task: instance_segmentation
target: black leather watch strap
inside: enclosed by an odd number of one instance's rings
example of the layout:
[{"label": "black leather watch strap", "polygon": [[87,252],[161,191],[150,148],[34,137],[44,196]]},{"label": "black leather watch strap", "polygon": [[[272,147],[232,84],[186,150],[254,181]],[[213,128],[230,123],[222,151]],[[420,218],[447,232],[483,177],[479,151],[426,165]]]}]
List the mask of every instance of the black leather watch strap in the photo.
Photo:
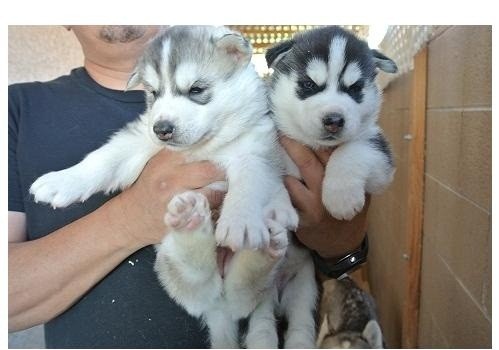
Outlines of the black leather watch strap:
[{"label": "black leather watch strap", "polygon": [[317,252],[313,251],[312,250],[312,254],[316,268],[321,272],[328,277],[333,278],[338,278],[344,274],[352,270],[363,263],[367,260],[368,250],[368,240],[367,233],[360,246],[355,250],[343,256],[338,259],[333,260],[321,257]]}]

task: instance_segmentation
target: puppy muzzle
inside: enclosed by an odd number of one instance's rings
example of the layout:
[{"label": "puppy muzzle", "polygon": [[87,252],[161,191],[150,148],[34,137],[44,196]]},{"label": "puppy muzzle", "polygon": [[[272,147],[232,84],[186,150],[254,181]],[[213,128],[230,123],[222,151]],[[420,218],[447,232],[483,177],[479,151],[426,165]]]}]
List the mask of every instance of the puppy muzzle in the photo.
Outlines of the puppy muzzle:
[{"label": "puppy muzzle", "polygon": [[322,119],[323,126],[324,128],[327,132],[335,135],[339,133],[343,129],[345,122],[345,120],[342,114],[338,113],[333,113],[326,116]]},{"label": "puppy muzzle", "polygon": [[175,129],[174,125],[170,122],[165,120],[161,120],[161,121],[156,122],[153,127],[153,131],[157,137],[160,141],[167,141],[171,139],[175,130]]}]

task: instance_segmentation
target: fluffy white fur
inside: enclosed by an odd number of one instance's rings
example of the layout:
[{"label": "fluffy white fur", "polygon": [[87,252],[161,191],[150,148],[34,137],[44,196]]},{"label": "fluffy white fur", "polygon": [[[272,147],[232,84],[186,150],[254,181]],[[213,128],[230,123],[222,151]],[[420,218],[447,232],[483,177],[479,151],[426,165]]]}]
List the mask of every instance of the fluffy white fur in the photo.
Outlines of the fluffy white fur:
[{"label": "fluffy white fur", "polygon": [[[148,107],[146,112],[112,137],[107,144],[86,156],[81,162],[67,169],[46,174],[35,181],[30,190],[37,202],[49,203],[55,208],[63,207],[77,201],[83,201],[96,192],[108,192],[128,187],[136,180],[148,160],[163,147],[183,153],[190,161],[210,160],[226,171],[228,190],[216,229],[211,222],[206,198],[193,192],[182,193],[173,198],[168,205],[164,221],[173,228],[157,248],[156,270],[160,281],[168,293],[191,314],[203,318],[209,329],[212,348],[238,348],[237,319],[251,315],[249,330],[245,344],[249,347],[277,348],[277,336],[274,319],[275,308],[288,317],[291,326],[285,340],[288,347],[314,347],[315,330],[312,314],[317,296],[313,268],[306,252],[295,247],[286,250],[288,242],[286,230],[297,228],[298,218],[282,182],[282,156],[277,145],[276,130],[268,112],[265,88],[250,63],[251,47],[238,35],[225,28],[203,27],[174,27],[148,50],[130,81],[131,86],[142,82],[147,89]],[[209,81],[210,101],[205,104],[196,103],[186,91],[200,81]],[[153,131],[153,124],[165,119],[175,125],[174,137],[167,142],[159,141]],[[222,278],[217,267],[217,245],[231,248],[236,251]],[[182,54],[177,35],[183,45],[193,45],[196,51]],[[171,56],[177,60],[176,65],[171,65]],[[159,66],[161,71],[157,72],[153,65]]]},{"label": "fluffy white fur", "polygon": [[[270,95],[275,120],[278,127],[283,133],[296,140],[315,149],[327,147],[337,146],[328,162],[325,173],[322,196],[323,204],[334,217],[347,220],[352,219],[364,206],[365,193],[379,193],[392,182],[394,170],[386,154],[374,147],[371,139],[381,133],[377,120],[381,102],[381,95],[374,81],[367,80],[362,90],[364,99],[359,103],[346,93],[340,90],[340,86],[350,87],[362,76],[357,62],[353,61],[346,65],[345,54],[347,39],[340,35],[331,37],[329,44],[329,62],[322,61],[318,58],[311,59],[306,68],[305,72],[318,86],[325,85],[324,90],[304,99],[300,99],[296,92],[300,73],[292,69],[284,73],[277,70],[274,73],[272,88]],[[343,115],[345,122],[340,138],[330,139],[324,137],[323,117],[335,113]],[[291,46],[287,52],[280,53],[278,62],[283,62],[287,59],[292,60],[294,56],[289,53],[293,50]],[[288,160],[288,173],[296,176],[296,166]],[[285,62],[291,66],[295,65]]]}]

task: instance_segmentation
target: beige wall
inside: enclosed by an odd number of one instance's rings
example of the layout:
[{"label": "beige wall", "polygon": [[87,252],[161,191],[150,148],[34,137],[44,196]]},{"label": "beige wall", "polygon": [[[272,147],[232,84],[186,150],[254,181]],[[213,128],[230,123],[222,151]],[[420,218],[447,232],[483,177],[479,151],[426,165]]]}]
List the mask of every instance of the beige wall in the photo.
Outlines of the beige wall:
[{"label": "beige wall", "polygon": [[455,26],[447,29],[429,44],[427,109],[424,232],[422,272],[419,345],[423,347],[462,347],[471,348],[491,346],[491,26]]},{"label": "beige wall", "polygon": [[[451,26],[440,30],[440,34],[429,43],[427,103],[423,245],[419,334],[419,347],[491,347],[491,341],[491,26]],[[405,221],[407,202],[407,141],[402,137],[408,133],[411,72],[392,82],[385,92],[385,100],[380,119],[380,123],[393,147],[397,169],[394,182],[389,190],[381,196],[374,197],[370,211],[370,226],[371,246],[369,272],[371,287],[379,305],[381,323],[390,347],[401,347],[401,323],[406,285],[404,251],[406,246]]]},{"label": "beige wall", "polygon": [[60,26],[8,26],[8,43],[9,47],[8,54],[8,80],[9,84],[20,82],[33,81],[45,81],[50,80],[62,75],[68,74],[70,70],[83,64],[83,57],[80,46],[73,33]]}]

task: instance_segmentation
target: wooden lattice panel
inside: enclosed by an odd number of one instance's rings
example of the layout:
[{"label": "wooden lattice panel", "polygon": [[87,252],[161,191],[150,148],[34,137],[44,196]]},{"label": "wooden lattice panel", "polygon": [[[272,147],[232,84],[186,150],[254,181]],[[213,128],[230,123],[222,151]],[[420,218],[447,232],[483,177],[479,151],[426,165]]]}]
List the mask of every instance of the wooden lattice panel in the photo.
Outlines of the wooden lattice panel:
[{"label": "wooden lattice panel", "polygon": [[[254,53],[263,53],[266,48],[278,42],[292,38],[294,34],[301,31],[308,30],[322,26],[314,25],[229,25],[231,29],[241,32],[251,43],[253,47]],[[344,25],[343,27],[353,32],[360,37],[364,39],[368,36],[368,26],[360,25]]]}]

